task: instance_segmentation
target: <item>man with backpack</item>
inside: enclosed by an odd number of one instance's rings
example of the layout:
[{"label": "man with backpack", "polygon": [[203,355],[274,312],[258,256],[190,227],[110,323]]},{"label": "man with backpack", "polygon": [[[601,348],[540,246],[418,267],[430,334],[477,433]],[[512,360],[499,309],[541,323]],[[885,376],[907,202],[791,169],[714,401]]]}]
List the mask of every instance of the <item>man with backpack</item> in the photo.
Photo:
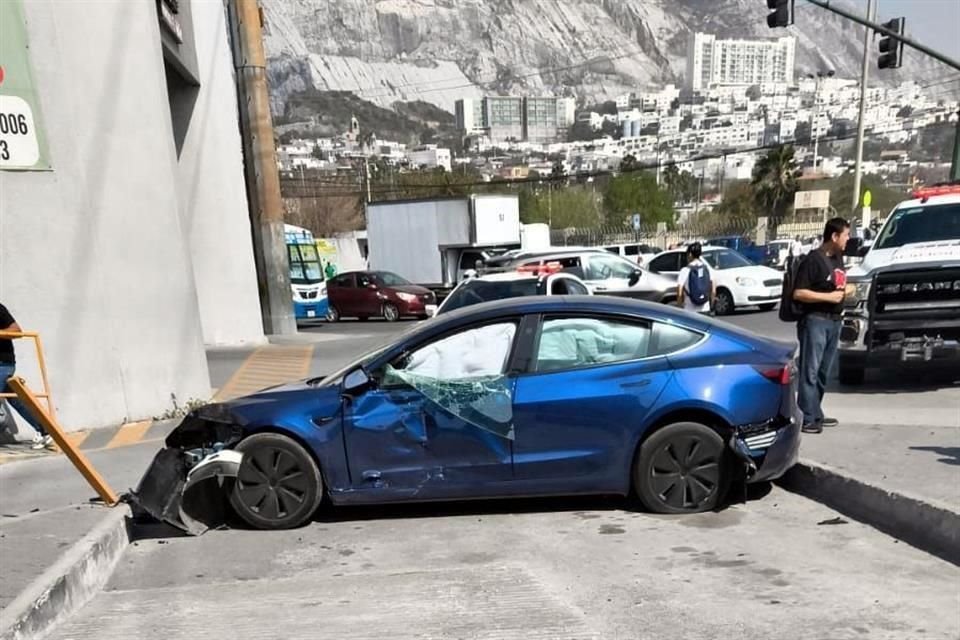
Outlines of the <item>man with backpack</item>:
[{"label": "man with backpack", "polygon": [[677,304],[686,310],[697,313],[709,314],[716,296],[716,289],[707,266],[701,258],[702,248],[700,242],[695,242],[687,247],[687,265],[679,272],[678,277]]},{"label": "man with backpack", "polygon": [[803,413],[802,431],[806,433],[821,433],[824,427],[838,426],[838,420],[824,416],[822,402],[829,373],[836,356],[846,287],[846,275],[843,256],[850,233],[850,224],[842,218],[833,218],[826,223],[821,244],[797,263],[791,264],[785,276],[783,297],[781,301],[780,318],[786,321],[796,321],[799,344],[799,381],[798,404]]}]

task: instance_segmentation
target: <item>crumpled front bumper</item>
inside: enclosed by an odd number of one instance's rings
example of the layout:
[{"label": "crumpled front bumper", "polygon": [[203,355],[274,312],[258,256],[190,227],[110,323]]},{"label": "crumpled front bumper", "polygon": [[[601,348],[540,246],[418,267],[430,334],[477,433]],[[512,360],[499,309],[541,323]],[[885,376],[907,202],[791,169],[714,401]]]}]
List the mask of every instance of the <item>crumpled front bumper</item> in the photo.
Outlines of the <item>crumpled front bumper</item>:
[{"label": "crumpled front bumper", "polygon": [[127,498],[135,510],[167,523],[192,535],[199,535],[224,521],[227,513],[224,486],[226,480],[237,476],[243,456],[241,452],[228,448],[240,440],[239,431],[232,425],[190,415],[167,438],[166,447],[157,453],[137,487]]}]

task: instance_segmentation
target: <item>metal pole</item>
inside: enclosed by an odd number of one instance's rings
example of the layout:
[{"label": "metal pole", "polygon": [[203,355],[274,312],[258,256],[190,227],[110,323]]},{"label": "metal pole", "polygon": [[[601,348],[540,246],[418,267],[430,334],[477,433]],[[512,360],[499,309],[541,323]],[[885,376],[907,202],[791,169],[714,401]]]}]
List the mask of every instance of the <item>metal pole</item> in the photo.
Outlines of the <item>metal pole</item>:
[{"label": "metal pole", "polygon": [[[860,203],[863,151],[865,128],[865,115],[871,39],[871,32],[869,28],[865,28],[860,90],[860,96],[855,165],[854,180],[851,208],[851,214],[855,213]],[[875,20],[878,10],[878,0],[868,0],[867,20]]]},{"label": "metal pole", "polygon": [[958,119],[956,128],[954,144],[954,152],[951,167],[950,178],[951,182],[960,182],[960,110],[958,110],[957,115]]},{"label": "metal pole", "polygon": [[295,334],[297,330],[293,308],[278,170],[266,75],[266,65],[262,35],[262,17],[257,0],[228,0],[227,5],[230,19],[237,84],[247,190],[264,330],[269,334]]},{"label": "metal pole", "polygon": [[960,71],[960,61],[955,60],[912,39],[888,29],[870,20],[844,10],[838,6],[830,4],[828,0],[806,0],[810,3],[867,27],[872,30],[884,36],[889,37],[921,52],[955,69]]},{"label": "metal pole", "polygon": [[817,173],[819,138],[819,127],[821,111],[820,92],[821,76],[819,73],[816,79],[815,98],[816,107],[814,123],[814,147],[813,170],[814,178]]}]

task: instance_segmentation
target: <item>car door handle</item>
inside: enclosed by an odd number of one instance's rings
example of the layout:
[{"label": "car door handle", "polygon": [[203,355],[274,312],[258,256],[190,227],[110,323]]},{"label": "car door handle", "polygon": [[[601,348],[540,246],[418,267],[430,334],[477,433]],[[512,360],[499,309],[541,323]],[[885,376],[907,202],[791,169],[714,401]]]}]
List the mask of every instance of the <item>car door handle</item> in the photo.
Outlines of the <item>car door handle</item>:
[{"label": "car door handle", "polygon": [[621,386],[623,388],[635,388],[648,386],[652,381],[649,379],[643,379],[634,382],[622,383]]},{"label": "car door handle", "polygon": [[595,286],[594,289],[596,291],[607,291],[608,289],[607,287],[599,286]]}]

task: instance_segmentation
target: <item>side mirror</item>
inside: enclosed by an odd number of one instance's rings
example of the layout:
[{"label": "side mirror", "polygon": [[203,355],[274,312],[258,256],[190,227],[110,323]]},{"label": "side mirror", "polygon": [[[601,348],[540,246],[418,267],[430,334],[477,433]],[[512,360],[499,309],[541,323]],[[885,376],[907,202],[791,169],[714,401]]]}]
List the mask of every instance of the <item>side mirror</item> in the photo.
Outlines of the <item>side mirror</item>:
[{"label": "side mirror", "polygon": [[641,277],[643,272],[640,270],[634,270],[628,280],[628,285],[632,287],[638,283]]},{"label": "side mirror", "polygon": [[344,379],[343,384],[343,393],[347,395],[353,395],[361,392],[367,389],[371,384],[370,378],[362,368],[357,368],[347,374]]},{"label": "side mirror", "polygon": [[844,252],[844,255],[848,257],[857,257],[862,256],[860,252],[863,247],[863,240],[858,237],[852,237],[848,239]]},{"label": "side mirror", "polygon": [[866,256],[870,249],[870,245],[863,245],[859,247],[857,254],[857,256],[862,258]]}]

